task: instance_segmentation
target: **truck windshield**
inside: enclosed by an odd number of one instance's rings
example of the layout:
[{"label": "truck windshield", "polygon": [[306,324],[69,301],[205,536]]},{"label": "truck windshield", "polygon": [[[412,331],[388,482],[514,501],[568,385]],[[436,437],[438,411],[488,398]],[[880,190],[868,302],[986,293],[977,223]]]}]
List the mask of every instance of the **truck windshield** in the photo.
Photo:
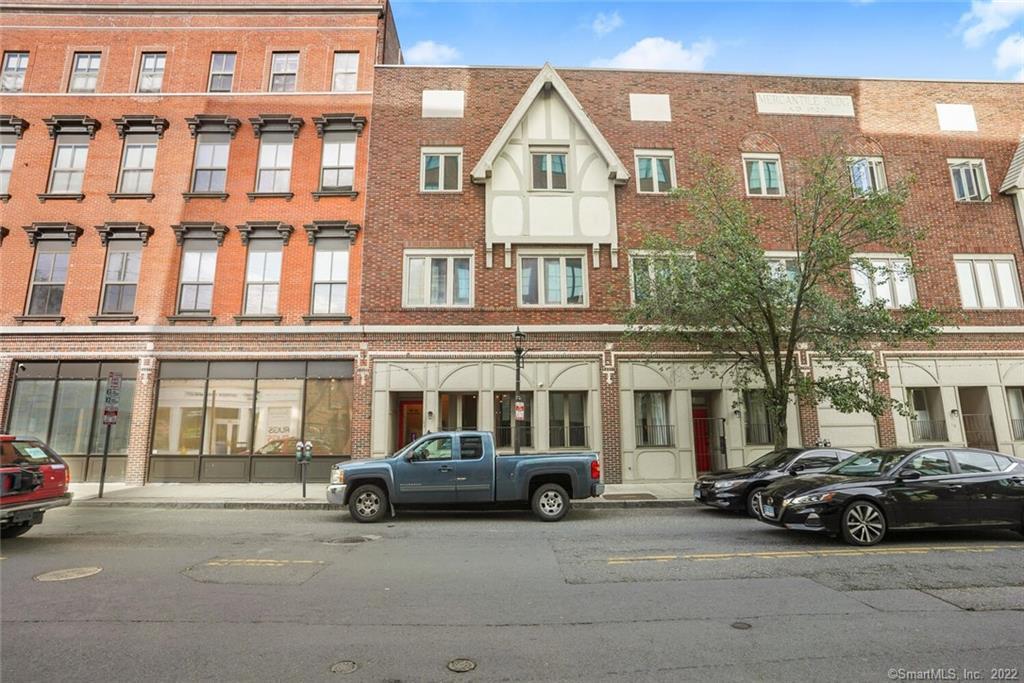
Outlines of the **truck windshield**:
[{"label": "truck windshield", "polygon": [[2,441],[0,445],[0,465],[7,466],[40,465],[58,461],[50,456],[46,449],[41,443],[32,441]]}]

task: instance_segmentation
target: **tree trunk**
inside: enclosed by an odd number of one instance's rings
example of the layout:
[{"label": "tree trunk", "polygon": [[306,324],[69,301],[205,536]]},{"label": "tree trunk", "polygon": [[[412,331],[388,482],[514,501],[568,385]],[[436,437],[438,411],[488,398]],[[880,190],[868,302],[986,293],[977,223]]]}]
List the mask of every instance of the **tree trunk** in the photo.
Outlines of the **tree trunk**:
[{"label": "tree trunk", "polygon": [[774,430],[774,445],[775,449],[781,449],[788,446],[788,433],[787,412],[788,402],[782,402],[781,406],[776,406],[773,411]]}]

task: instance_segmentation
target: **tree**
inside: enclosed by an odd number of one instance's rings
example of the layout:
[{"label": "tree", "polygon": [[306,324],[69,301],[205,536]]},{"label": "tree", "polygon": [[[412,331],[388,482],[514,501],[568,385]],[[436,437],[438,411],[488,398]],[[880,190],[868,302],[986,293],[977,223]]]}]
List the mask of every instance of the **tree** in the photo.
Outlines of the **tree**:
[{"label": "tree", "polygon": [[[705,372],[732,383],[737,390],[760,389],[776,447],[787,445],[787,408],[795,399],[829,403],[841,412],[867,411],[876,417],[888,409],[906,409],[883,388],[888,374],[875,361],[872,344],[895,346],[910,340],[929,340],[937,333],[938,313],[913,303],[900,306],[886,303],[885,289],[911,275],[917,231],[902,224],[900,213],[909,191],[906,183],[890,185],[886,191],[865,193],[853,190],[847,161],[835,145],[829,152],[800,162],[800,173],[788,183],[782,219],[768,220],[762,212],[764,205],[739,196],[736,176],[705,157],[697,161],[702,172],[694,186],[676,191],[675,200],[684,202],[689,218],[677,227],[675,236],[650,236],[641,262],[634,258],[634,269],[650,275],[636,278],[636,304],[625,316],[632,335],[646,341],[668,338],[705,352],[694,365],[694,373]],[[799,353],[806,350],[815,354],[816,367],[829,366],[833,371],[813,377],[799,368]],[[866,252],[907,254],[909,262],[884,263],[857,257]],[[775,248],[796,253],[789,262],[767,258],[763,238]],[[855,285],[850,268],[862,274]]]}]

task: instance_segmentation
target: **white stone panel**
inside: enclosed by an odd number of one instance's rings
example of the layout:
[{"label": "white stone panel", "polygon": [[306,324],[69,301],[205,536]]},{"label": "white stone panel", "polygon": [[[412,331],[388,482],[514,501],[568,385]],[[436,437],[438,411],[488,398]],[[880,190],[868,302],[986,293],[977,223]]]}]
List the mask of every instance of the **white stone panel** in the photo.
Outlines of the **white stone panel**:
[{"label": "white stone panel", "polygon": [[496,236],[518,236],[525,233],[522,211],[522,199],[517,196],[497,196],[492,199],[491,229]]},{"label": "white stone panel", "polygon": [[573,201],[571,196],[555,196],[542,195],[529,197],[529,212],[530,210],[528,233],[534,236],[569,236],[573,234],[573,220],[572,209]]},{"label": "white stone panel", "polygon": [[531,105],[523,122],[523,127],[522,131],[523,137],[527,137],[531,139],[544,138],[549,138],[546,116],[546,110],[543,99],[538,99]]},{"label": "white stone panel", "polygon": [[503,192],[512,192],[519,191],[521,183],[523,150],[521,145],[509,145],[503,154],[498,157],[493,164],[491,182],[491,187],[494,191]]},{"label": "white stone panel", "polygon": [[670,98],[668,94],[652,94],[630,93],[630,116],[632,121],[671,121]]},{"label": "white stone panel", "polygon": [[678,455],[671,451],[641,451],[636,456],[637,479],[650,481],[679,479]]},{"label": "white stone panel", "polygon": [[949,131],[977,132],[978,128],[974,109],[972,104],[958,104],[936,103],[936,109],[940,130]]},{"label": "white stone panel", "polygon": [[579,202],[580,224],[581,231],[584,235],[596,238],[608,236],[612,230],[610,219],[610,210],[607,197],[582,197]]},{"label": "white stone panel", "polygon": [[579,176],[581,190],[585,192],[599,192],[606,191],[609,183],[608,172],[608,167],[594,148],[589,146],[580,146],[577,151],[578,165],[577,172]]},{"label": "white stone panel", "polygon": [[464,114],[465,94],[463,90],[423,90],[421,116],[425,118],[462,118]]},{"label": "white stone panel", "polygon": [[852,97],[848,95],[774,93],[773,93],[755,93],[758,114],[775,114],[852,117],[855,115]]}]

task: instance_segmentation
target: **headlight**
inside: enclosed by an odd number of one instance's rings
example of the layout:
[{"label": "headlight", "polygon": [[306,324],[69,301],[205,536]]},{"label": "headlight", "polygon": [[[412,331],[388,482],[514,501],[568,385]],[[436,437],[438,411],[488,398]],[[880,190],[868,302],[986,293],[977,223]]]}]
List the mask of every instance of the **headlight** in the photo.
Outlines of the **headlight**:
[{"label": "headlight", "polygon": [[825,493],[813,494],[800,496],[786,501],[786,504],[793,506],[797,506],[823,503],[831,501],[834,497],[836,493],[830,492]]},{"label": "headlight", "polygon": [[744,483],[744,480],[720,480],[714,482],[714,488],[718,489],[722,489],[734,487]]},{"label": "headlight", "polygon": [[344,470],[337,468],[333,468],[331,471],[330,484],[344,484]]}]

